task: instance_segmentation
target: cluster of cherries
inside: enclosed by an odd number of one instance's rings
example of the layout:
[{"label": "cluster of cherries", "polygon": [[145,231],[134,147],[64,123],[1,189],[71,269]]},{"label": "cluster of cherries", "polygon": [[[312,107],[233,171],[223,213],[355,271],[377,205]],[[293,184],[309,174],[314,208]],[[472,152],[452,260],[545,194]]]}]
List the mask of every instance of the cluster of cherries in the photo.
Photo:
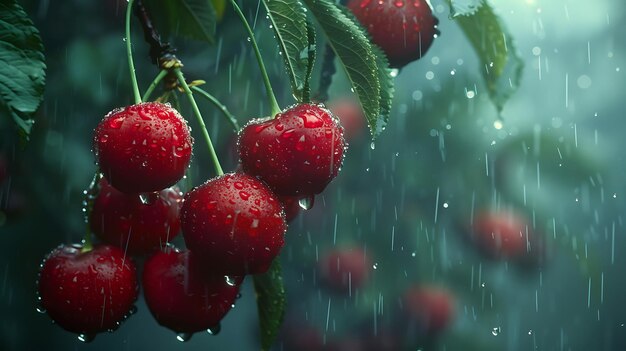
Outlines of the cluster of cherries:
[{"label": "cluster of cherries", "polygon": [[[40,308],[64,329],[79,334],[80,340],[90,340],[96,333],[115,330],[134,309],[139,290],[134,261],[126,255],[150,255],[143,265],[142,290],[146,303],[158,323],[176,332],[180,340],[186,340],[195,332],[207,330],[214,333],[219,326],[220,321],[233,306],[245,275],[265,273],[282,248],[288,221],[297,214],[301,202],[307,203],[324,189],[337,174],[341,166],[346,146],[342,127],[332,113],[320,104],[298,104],[271,118],[251,120],[240,132],[238,146],[240,166],[236,172],[217,176],[184,194],[174,185],[183,177],[191,159],[193,142],[188,125],[182,116],[167,104],[147,102],[112,111],[97,126],[94,139],[95,154],[103,177],[95,187],[88,227],[103,242],[93,246],[89,244],[61,245],[48,254],[41,267],[38,285]],[[178,250],[168,243],[182,230],[187,250]]]},{"label": "cluster of cherries", "polygon": [[[40,308],[64,329],[79,334],[81,340],[88,340],[99,332],[115,330],[133,310],[139,291],[135,263],[128,255],[151,255],[143,265],[142,288],[147,305],[158,323],[176,332],[181,340],[186,340],[195,332],[206,330],[215,333],[220,321],[232,307],[245,275],[265,273],[281,250],[288,222],[297,215],[301,204],[310,204],[314,196],[320,193],[337,174],[341,166],[346,146],[343,129],[331,112],[320,105],[302,104],[294,106],[271,118],[253,120],[240,131],[238,142],[240,166],[236,172],[220,175],[184,194],[174,185],[183,177],[191,159],[193,142],[188,125],[179,113],[168,105],[159,103],[141,103],[110,112],[95,129],[94,147],[101,174],[89,202],[93,204],[88,220],[90,229],[103,243],[92,246],[88,240],[83,244],[61,245],[48,254],[41,267],[38,285]],[[348,7],[386,54],[391,65],[399,68],[423,55],[437,35],[437,21],[425,0],[383,2],[367,0],[351,0]],[[348,289],[367,280],[367,272],[359,273],[359,265],[365,262],[358,253],[342,258],[332,253],[322,272],[337,289]],[[168,243],[182,230],[187,250],[178,250]]]}]

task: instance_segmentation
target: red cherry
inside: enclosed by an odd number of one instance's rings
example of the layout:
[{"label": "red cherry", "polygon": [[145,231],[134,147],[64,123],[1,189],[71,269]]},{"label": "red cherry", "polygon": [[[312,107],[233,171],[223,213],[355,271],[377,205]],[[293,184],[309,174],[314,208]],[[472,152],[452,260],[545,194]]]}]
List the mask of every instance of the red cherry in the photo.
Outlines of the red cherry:
[{"label": "red cherry", "polygon": [[80,334],[85,340],[97,333],[116,329],[119,325],[131,312],[138,293],[135,267],[131,259],[125,256],[119,248],[107,245],[100,245],[87,252],[81,252],[81,245],[61,245],[48,254],[41,266],[38,287],[41,306],[55,322],[68,331]]},{"label": "red cherry", "polygon": [[405,312],[405,316],[409,319],[408,323],[415,325],[417,335],[422,336],[435,336],[446,328],[451,322],[455,313],[455,304],[454,299],[450,292],[442,288],[431,286],[418,286],[408,289],[405,293],[403,299],[403,308]]},{"label": "red cherry", "polygon": [[157,193],[146,194],[145,202],[136,194],[124,194],[113,188],[104,178],[99,182],[100,190],[94,202],[90,220],[91,229],[100,239],[117,246],[132,254],[139,254],[146,253],[163,246],[179,234],[180,228],[179,211],[182,204],[182,195],[176,187],[165,189]]},{"label": "red cherry", "polygon": [[328,253],[321,258],[319,264],[322,282],[331,288],[339,292],[352,294],[352,292],[365,286],[369,279],[369,276],[372,264],[364,250],[357,248],[349,250],[347,249],[335,250]]},{"label": "red cherry", "polygon": [[345,138],[350,142],[354,141],[363,136],[366,126],[364,113],[359,105],[355,100],[347,98],[342,98],[329,103],[329,108],[332,112],[332,113],[338,117],[344,130]]},{"label": "red cherry", "polygon": [[439,33],[437,29],[438,19],[433,16],[431,7],[426,0],[397,0],[387,1],[365,0],[350,0],[347,6],[354,14],[358,20],[369,33],[373,42],[381,48],[386,55],[391,66],[399,68],[422,57],[430,47],[435,37]]},{"label": "red cherry", "polygon": [[212,179],[188,192],[185,196],[181,213],[181,223],[186,246],[195,254],[203,258],[214,272],[229,275],[255,274],[265,272],[284,244],[284,234],[287,228],[282,205],[278,199],[265,184],[253,177],[242,173],[230,173]]},{"label": "red cherry", "polygon": [[306,104],[299,104],[282,112],[272,119],[257,119],[246,125],[239,133],[239,156],[244,172],[258,177],[279,195],[295,196],[300,195],[311,195],[320,193],[337,174],[341,166],[346,145],[343,136],[343,129],[330,111],[320,105]]},{"label": "red cherry", "polygon": [[112,111],[104,117],[95,130],[94,146],[100,169],[111,185],[120,191],[126,193],[137,193],[158,191],[173,185],[181,179],[190,162],[193,141],[186,122],[179,113],[168,105],[154,102],[135,104],[125,108]]},{"label": "red cherry", "polygon": [[472,231],[472,239],[484,253],[490,257],[506,259],[515,258],[522,258],[528,255],[527,246],[527,238],[532,235],[530,226],[528,220],[521,215],[513,212],[508,213],[487,211],[478,215],[474,220]]},{"label": "red cherry", "polygon": [[143,293],[147,304],[152,314],[159,324],[180,334],[179,338],[188,339],[192,333],[218,327],[221,320],[231,308],[238,294],[240,285],[244,278],[229,277],[207,274],[202,265],[190,251],[181,251],[168,247],[165,252],[157,252],[145,262],[143,277]]}]

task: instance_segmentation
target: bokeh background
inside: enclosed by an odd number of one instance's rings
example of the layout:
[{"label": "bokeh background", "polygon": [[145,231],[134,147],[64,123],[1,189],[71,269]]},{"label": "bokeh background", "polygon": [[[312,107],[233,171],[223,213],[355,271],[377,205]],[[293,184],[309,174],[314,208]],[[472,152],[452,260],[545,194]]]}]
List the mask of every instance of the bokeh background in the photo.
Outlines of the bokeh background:
[{"label": "bokeh background", "polygon": [[[442,33],[424,58],[406,67],[397,75],[394,108],[387,130],[372,144],[365,126],[357,126],[341,174],[290,227],[282,257],[289,302],[286,322],[275,350],[304,349],[292,340],[312,340],[344,350],[626,350],[625,228],[622,213],[626,208],[624,181],[626,56],[626,3],[615,0],[491,0],[510,33],[526,66],[520,87],[499,115],[488,98],[475,53],[449,15],[443,0],[431,1]],[[123,40],[124,2],[113,0],[21,1],[42,34],[48,67],[46,94],[29,144],[20,146],[6,118],[0,120],[0,160],[7,164],[8,176],[0,186],[0,349],[5,350],[175,350],[258,350],[258,321],[251,279],[247,279],[235,308],[223,320],[220,335],[198,334],[185,344],[155,322],[140,297],[137,312],[115,333],[98,335],[94,341],[85,345],[37,312],[35,281],[43,255],[59,244],[79,241],[85,228],[81,211],[82,194],[96,169],[91,148],[93,128],[110,109],[132,103]],[[225,103],[241,123],[268,113],[259,71],[243,30],[229,8],[218,27],[218,42],[213,46],[177,38],[174,42],[189,79],[205,79],[206,89]],[[517,213],[529,219],[528,228],[542,245],[529,245],[529,260],[495,259],[486,255],[471,239],[469,225],[476,214],[484,210]],[[412,287],[437,287],[449,292],[456,310],[446,331],[418,343],[403,321],[403,295]],[[321,261],[331,250],[366,251],[369,280],[350,295],[331,290],[321,280]],[[255,18],[256,2],[250,0],[243,8],[253,22],[281,107],[293,103],[269,25],[262,12]],[[226,171],[235,168],[234,136],[228,125],[213,107],[201,101],[201,108]],[[186,190],[212,176],[209,158],[198,139],[192,167],[182,185]],[[133,37],[140,84],[145,89],[158,70],[150,63],[138,25]],[[345,78],[339,73],[330,89],[331,102],[351,97]],[[183,104],[183,115],[190,115],[188,107]]]}]

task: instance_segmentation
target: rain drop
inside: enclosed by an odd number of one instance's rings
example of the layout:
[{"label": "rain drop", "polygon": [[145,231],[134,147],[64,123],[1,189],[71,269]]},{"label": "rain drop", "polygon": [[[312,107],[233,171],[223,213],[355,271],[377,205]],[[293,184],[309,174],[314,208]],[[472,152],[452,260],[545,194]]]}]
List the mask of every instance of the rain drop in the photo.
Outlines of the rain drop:
[{"label": "rain drop", "polygon": [[191,333],[179,333],[176,335],[176,339],[180,342],[186,342],[190,340],[193,334]]},{"label": "rain drop", "polygon": [[84,343],[88,343],[94,340],[95,336],[96,335],[90,334],[79,334],[77,337],[78,340]]},{"label": "rain drop", "polygon": [[313,204],[314,201],[312,196],[308,196],[300,199],[299,199],[298,203],[301,209],[302,208],[304,210],[308,210],[312,208]]},{"label": "rain drop", "polygon": [[207,329],[207,332],[211,335],[218,335],[220,333],[221,329],[221,325],[219,324],[216,325]]}]

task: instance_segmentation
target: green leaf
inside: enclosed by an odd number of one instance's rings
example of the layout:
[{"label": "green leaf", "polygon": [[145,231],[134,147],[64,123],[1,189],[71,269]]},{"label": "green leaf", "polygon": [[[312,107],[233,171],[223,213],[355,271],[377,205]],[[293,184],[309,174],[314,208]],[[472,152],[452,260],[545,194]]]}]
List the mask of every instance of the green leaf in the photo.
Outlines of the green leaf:
[{"label": "green leaf", "polygon": [[27,139],[34,122],[31,118],[42,102],[45,84],[45,70],[46,66],[44,61],[43,46],[39,33],[21,6],[14,0],[0,2],[0,106],[13,120],[17,125],[23,138]]},{"label": "green leaf", "polygon": [[254,284],[256,295],[260,324],[262,350],[266,351],[270,349],[275,340],[283,320],[286,307],[286,295],[283,282],[282,271],[279,258],[276,258],[267,272],[259,275],[254,275]]},{"label": "green leaf", "polygon": [[308,58],[307,68],[304,81],[305,81],[302,97],[302,101],[309,102],[311,93],[310,82],[311,76],[315,65],[316,53],[316,35],[314,26],[311,22],[307,21],[308,52],[307,56]]},{"label": "green leaf", "polygon": [[372,134],[375,138],[384,127],[384,121],[381,117],[381,92],[380,71],[385,68],[380,66],[371,44],[363,29],[352,20],[340,7],[330,0],[304,0],[319,24],[327,39],[330,46],[340,60],[350,82],[353,90],[360,102],[369,124]]},{"label": "green leaf", "polygon": [[202,0],[145,0],[145,4],[157,23],[159,30],[167,35],[177,35],[207,42],[212,44],[215,38],[217,15],[212,1]]},{"label": "green leaf", "polygon": [[[506,102],[519,86],[523,69],[523,62],[517,53],[509,34],[491,7],[485,0],[481,0],[478,8],[472,15],[457,15],[455,19],[475,50],[481,62],[481,70],[491,99],[500,113]],[[455,0],[448,0],[453,11],[459,7],[454,7]]]},{"label": "green leaf", "polygon": [[391,112],[393,97],[395,91],[394,86],[394,79],[392,75],[392,70],[389,68],[389,64],[385,54],[377,46],[373,45],[373,47],[379,69],[378,76],[381,85],[380,96],[380,109],[379,122],[376,127],[377,127],[376,134],[381,133],[385,128],[388,122]]},{"label": "green leaf", "polygon": [[[394,90],[394,79],[392,75],[392,69],[389,68],[389,63],[387,58],[383,51],[376,44],[372,44],[373,53],[376,59],[377,66],[379,67],[378,76],[381,88],[380,93],[380,112],[376,132],[373,132],[372,135],[378,135],[385,129],[391,112]],[[360,23],[352,13],[347,8],[343,7],[342,9],[343,13],[362,29],[366,36],[371,40],[367,31],[362,27]]]},{"label": "green leaf", "polygon": [[273,30],[287,71],[294,97],[299,101],[303,101],[304,90],[306,85],[307,71],[311,60],[310,55],[310,51],[309,35],[307,27],[306,10],[299,0],[263,0]]},{"label": "green leaf", "polygon": [[483,0],[449,0],[450,8],[450,17],[462,16],[466,16],[475,14],[476,12],[482,5]]}]

